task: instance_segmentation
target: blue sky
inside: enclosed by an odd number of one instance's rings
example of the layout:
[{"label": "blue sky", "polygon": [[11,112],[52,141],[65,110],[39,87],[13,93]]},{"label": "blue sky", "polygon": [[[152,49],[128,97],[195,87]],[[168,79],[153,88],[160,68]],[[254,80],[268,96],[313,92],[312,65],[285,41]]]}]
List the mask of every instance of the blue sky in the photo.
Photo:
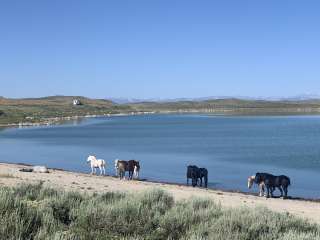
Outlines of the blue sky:
[{"label": "blue sky", "polygon": [[0,95],[8,97],[33,97],[51,95],[81,95],[98,98],[111,97],[164,98],[217,96],[290,96],[307,93],[320,93],[320,30],[320,1],[274,0],[263,1],[227,0],[222,1],[166,0],[98,0],[94,1],[82,0],[19,0],[0,0]]}]

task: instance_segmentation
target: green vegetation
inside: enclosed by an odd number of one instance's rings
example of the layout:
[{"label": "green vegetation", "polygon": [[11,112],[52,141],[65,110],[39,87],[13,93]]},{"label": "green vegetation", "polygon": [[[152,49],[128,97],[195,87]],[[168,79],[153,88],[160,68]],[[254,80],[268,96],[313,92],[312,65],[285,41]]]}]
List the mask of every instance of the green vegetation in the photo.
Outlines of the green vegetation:
[{"label": "green vegetation", "polygon": [[[125,113],[133,110],[128,106],[116,105],[107,100],[91,99],[80,97],[53,96],[55,97],[51,97],[32,99],[12,99],[0,98],[0,124],[17,124],[21,122],[40,123],[46,122],[50,118],[55,118],[90,115],[98,115],[120,113]],[[73,106],[73,99],[78,99],[83,104],[78,106]]]},{"label": "green vegetation", "polygon": [[[298,101],[263,101],[251,100],[229,99],[222,99],[203,101],[191,101],[169,102],[163,103],[149,102],[130,104],[126,105],[122,104],[116,104],[110,101],[101,99],[92,99],[76,96],[53,96],[53,97],[22,99],[12,99],[0,98],[0,125],[24,123],[46,123],[54,118],[59,118],[90,115],[99,115],[120,113],[139,112],[152,112],[165,113],[172,112],[176,113],[183,112],[190,112],[220,114],[257,115],[267,115],[274,114],[278,115],[285,114],[320,114],[320,100]],[[80,99],[81,105],[73,106],[73,99]]]},{"label": "green vegetation", "polygon": [[217,239],[270,240],[274,239],[289,240],[306,239],[311,240],[320,238],[320,227],[294,217],[288,214],[281,214],[272,212],[266,209],[225,209],[209,200],[196,199],[188,201],[175,202],[171,196],[160,190],[156,190],[135,195],[109,192],[100,195],[98,194],[90,195],[73,192],[67,192],[46,188],[39,184],[37,185],[22,185],[16,188],[0,188],[0,231],[1,239],[16,240],[21,239],[60,239],[69,240],[96,239],[129,239],[133,240],[146,239]]}]

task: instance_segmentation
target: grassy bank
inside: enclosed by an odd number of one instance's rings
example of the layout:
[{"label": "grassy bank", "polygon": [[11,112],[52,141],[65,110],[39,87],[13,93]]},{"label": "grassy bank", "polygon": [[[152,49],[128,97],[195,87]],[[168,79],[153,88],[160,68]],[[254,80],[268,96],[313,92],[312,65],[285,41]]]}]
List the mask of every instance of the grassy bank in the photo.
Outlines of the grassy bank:
[{"label": "grassy bank", "polygon": [[[267,101],[232,99],[221,99],[202,101],[185,101],[160,103],[156,102],[147,102],[131,104],[116,104],[110,101],[103,99],[93,99],[77,96],[53,96],[41,98],[15,99],[0,98],[0,125],[24,123],[40,123],[44,124],[57,121],[49,118],[61,118],[77,116],[114,114],[118,113],[141,112],[176,113],[198,113],[221,114],[246,115],[273,115],[320,114],[320,100],[296,101]],[[73,106],[73,99],[78,99],[83,104],[78,106]]]},{"label": "grassy bank", "polygon": [[66,192],[45,188],[39,185],[22,185],[16,188],[0,188],[0,231],[1,239],[107,239],[235,239],[280,239],[284,240],[307,239],[320,239],[320,229],[318,225],[311,224],[303,220],[298,219],[290,215],[275,213],[265,209],[259,208],[251,210],[245,208],[237,209],[225,209],[209,200],[197,199],[175,202],[171,196],[160,190],[156,190],[134,195],[108,192],[103,194],[88,195],[75,192]]},{"label": "grassy bank", "polygon": [[[110,101],[101,99],[92,99],[81,97],[53,96],[55,97],[50,97],[31,99],[12,99],[0,98],[0,125],[24,123],[46,123],[55,120],[51,118],[60,118],[90,115],[101,115],[108,114],[125,113],[133,111],[129,106],[123,106],[114,104]],[[79,99],[82,105],[74,106],[73,104],[73,99]]]}]

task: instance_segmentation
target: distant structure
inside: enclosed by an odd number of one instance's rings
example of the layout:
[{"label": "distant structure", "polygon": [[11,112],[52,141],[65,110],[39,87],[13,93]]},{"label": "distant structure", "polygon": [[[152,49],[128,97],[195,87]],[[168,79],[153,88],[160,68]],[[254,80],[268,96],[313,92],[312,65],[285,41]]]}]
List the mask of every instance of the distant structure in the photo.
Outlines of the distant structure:
[{"label": "distant structure", "polygon": [[73,105],[76,106],[81,105],[83,104],[79,101],[81,100],[75,99],[73,101]]}]

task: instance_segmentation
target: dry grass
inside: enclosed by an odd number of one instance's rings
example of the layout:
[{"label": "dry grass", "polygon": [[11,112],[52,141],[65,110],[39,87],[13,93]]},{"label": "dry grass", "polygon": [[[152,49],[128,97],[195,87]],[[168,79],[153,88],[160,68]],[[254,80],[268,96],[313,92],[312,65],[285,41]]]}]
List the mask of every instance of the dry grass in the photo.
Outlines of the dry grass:
[{"label": "dry grass", "polygon": [[4,173],[0,173],[0,178],[17,178],[15,177],[11,174]]}]

